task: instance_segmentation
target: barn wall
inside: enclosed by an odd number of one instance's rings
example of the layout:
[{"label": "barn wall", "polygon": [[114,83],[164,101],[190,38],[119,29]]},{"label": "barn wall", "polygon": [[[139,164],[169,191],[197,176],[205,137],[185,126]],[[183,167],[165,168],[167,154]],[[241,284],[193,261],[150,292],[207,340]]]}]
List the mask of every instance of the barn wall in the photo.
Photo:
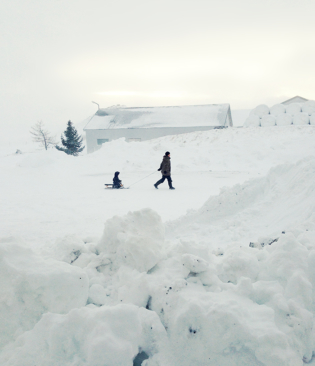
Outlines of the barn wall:
[{"label": "barn wall", "polygon": [[164,136],[171,135],[181,134],[186,133],[197,131],[204,131],[209,130],[221,127],[207,126],[201,126],[199,127],[182,127],[154,128],[133,128],[115,129],[93,130],[85,130],[86,134],[87,153],[91,153],[99,149],[102,146],[97,144],[97,139],[108,139],[109,141],[124,137],[127,139],[139,139],[139,138],[143,141],[153,139]]}]

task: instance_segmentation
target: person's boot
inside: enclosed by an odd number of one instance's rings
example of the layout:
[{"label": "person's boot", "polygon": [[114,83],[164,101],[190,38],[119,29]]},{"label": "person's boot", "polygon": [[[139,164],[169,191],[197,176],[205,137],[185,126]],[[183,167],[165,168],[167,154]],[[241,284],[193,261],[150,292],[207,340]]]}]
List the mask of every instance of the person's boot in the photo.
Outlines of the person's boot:
[{"label": "person's boot", "polygon": [[157,190],[158,188],[158,186],[155,182],[154,186]]},{"label": "person's boot", "polygon": [[170,187],[168,188],[172,190],[176,189],[172,186]]}]

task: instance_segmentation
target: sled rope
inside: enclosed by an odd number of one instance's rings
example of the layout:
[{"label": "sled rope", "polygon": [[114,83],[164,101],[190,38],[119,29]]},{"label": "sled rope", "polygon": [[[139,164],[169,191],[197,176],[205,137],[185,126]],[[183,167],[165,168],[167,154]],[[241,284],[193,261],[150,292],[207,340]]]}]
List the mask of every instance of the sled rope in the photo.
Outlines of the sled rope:
[{"label": "sled rope", "polygon": [[151,173],[145,177],[133,183],[127,187],[127,189],[131,187],[133,185],[141,181],[154,174],[156,171],[152,172],[154,173]]}]

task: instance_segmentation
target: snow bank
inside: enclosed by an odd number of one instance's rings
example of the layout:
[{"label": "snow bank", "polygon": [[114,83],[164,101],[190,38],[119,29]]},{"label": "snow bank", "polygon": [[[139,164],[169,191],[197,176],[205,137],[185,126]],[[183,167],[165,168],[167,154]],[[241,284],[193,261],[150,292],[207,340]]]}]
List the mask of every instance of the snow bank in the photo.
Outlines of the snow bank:
[{"label": "snow bank", "polygon": [[315,125],[315,113],[313,113],[310,117],[310,123],[311,125]]},{"label": "snow bank", "polygon": [[160,350],[161,346],[166,339],[166,333],[156,314],[143,308],[139,308],[133,305],[119,305],[115,307],[89,308],[74,309],[65,315],[46,313],[32,330],[19,337],[14,346],[18,349],[19,353],[11,354],[9,347],[0,358],[1,365],[17,366],[22,365],[26,366],[41,365],[74,365],[101,366],[105,365],[112,366],[133,365],[133,361],[140,352],[151,358]]},{"label": "snow bank", "polygon": [[[222,224],[228,228],[225,233],[225,238],[233,241],[233,230],[229,228],[227,219],[235,215],[240,216],[237,220],[237,228],[243,237],[245,233],[241,228],[244,224],[245,229],[251,231],[250,227],[257,223],[257,228],[252,227],[256,237],[262,236],[279,234],[279,225],[284,230],[308,219],[312,212],[313,207],[315,207],[315,196],[310,194],[315,188],[315,182],[313,178],[315,167],[315,158],[311,157],[301,160],[294,164],[285,164],[272,168],[266,177],[250,180],[242,185],[236,185],[232,188],[222,188],[220,195],[210,197],[199,210],[190,212],[181,218],[167,224],[167,232],[175,236],[180,233],[183,238],[185,233],[194,232],[195,225],[210,225],[212,235],[213,225],[219,225],[223,219]],[[263,220],[271,232],[266,233],[265,229],[260,228],[259,220]],[[295,204],[295,211],[291,212],[290,206]],[[288,209],[291,214],[283,215]],[[270,217],[264,217],[272,212]],[[287,196],[291,197],[288,203]],[[296,215],[297,211],[299,214],[298,218]],[[277,217],[276,223],[274,222]]]},{"label": "snow bank", "polygon": [[[182,335],[179,342],[183,342],[178,349],[186,349],[181,355],[178,350],[178,357],[183,357],[179,363],[185,365],[189,353],[195,352],[194,357],[201,363],[210,358],[220,365],[228,364],[273,365],[301,365],[312,358],[315,339],[313,328],[315,309],[313,303],[315,296],[314,289],[315,231],[315,196],[310,192],[315,192],[314,174],[315,168],[315,159],[311,158],[294,165],[285,165],[272,169],[266,178],[258,179],[230,189],[223,190],[220,195],[210,198],[200,210],[188,214],[182,218],[168,224],[168,232],[174,239],[187,242],[186,251],[193,251],[207,245],[212,256],[203,256],[212,268],[207,271],[190,278],[200,290],[195,292],[193,303],[187,292],[187,306],[184,301],[168,318],[172,321],[177,333]],[[260,246],[260,249],[252,249],[249,245],[250,238],[254,239],[264,234],[275,239],[263,242],[270,244]],[[208,325],[211,336],[208,344],[203,333]],[[198,342],[205,342],[202,348],[204,355],[196,350]],[[194,346],[183,346],[189,340],[189,336],[195,340]],[[202,293],[205,286],[209,286],[210,293]],[[241,344],[246,344],[247,352],[243,353]],[[176,324],[175,320],[180,318],[182,323]],[[188,329],[193,329],[193,334],[189,333]],[[184,326],[186,320],[186,337]]]},{"label": "snow bank", "polygon": [[6,343],[13,340],[15,336],[27,330],[31,329],[39,320],[42,315],[47,312],[60,313],[66,313],[73,308],[85,306],[88,296],[88,278],[85,272],[79,268],[71,266],[63,262],[56,261],[52,259],[45,260],[14,238],[9,238],[0,240],[0,256],[1,260],[0,267],[0,311],[1,315],[0,320],[1,333],[0,340],[0,347]]},{"label": "snow bank", "polygon": [[301,357],[290,348],[289,337],[278,329],[274,321],[274,311],[270,307],[258,304],[243,295],[240,287],[245,286],[251,288],[250,281],[244,278],[235,291],[223,291],[219,293],[203,292],[200,288],[195,297],[190,299],[183,294],[181,298],[181,306],[171,310],[172,314],[170,324],[169,337],[173,353],[170,357],[174,364],[187,365],[197,364],[220,365],[272,365],[293,366],[304,365]]},{"label": "snow bank", "polygon": [[265,115],[269,114],[270,112],[269,107],[266,105],[263,104],[259,105],[250,112],[250,115],[255,114],[253,115],[257,115],[260,119],[261,118]]},{"label": "snow bank", "polygon": [[273,115],[266,115],[261,118],[261,127],[275,126],[276,124],[276,117]]},{"label": "snow bank", "polygon": [[[304,158],[314,152],[314,129],[309,126],[293,126],[279,129],[228,129],[174,136],[138,144],[129,144],[121,140],[105,145],[97,153],[75,159],[51,163],[48,170],[34,172],[32,166],[21,170],[17,163],[23,158],[14,156],[0,162],[13,176],[6,184],[26,182],[31,170],[38,180],[47,175],[46,190],[41,191],[43,184],[35,184],[36,198],[54,188],[59,196],[48,196],[45,209],[52,207],[60,214],[55,207],[65,200],[69,209],[65,215],[74,215],[65,225],[78,235],[68,235],[47,247],[45,240],[36,253],[17,240],[7,238],[0,243],[0,304],[3,348],[0,354],[0,365],[45,365],[50,366],[139,365],[144,358],[143,366],[203,365],[216,366],[282,366],[301,366],[310,360],[315,349],[314,325],[315,247],[315,157]],[[175,172],[191,174],[201,179],[210,168],[223,175],[228,171],[230,180],[234,171],[264,173],[273,165],[267,176],[223,189],[220,194],[211,196],[200,209],[191,212],[177,220],[163,224],[159,215],[149,208],[114,217],[106,221],[102,238],[86,238],[78,233],[83,225],[83,232],[99,216],[102,223],[106,214],[111,214],[118,201],[123,205],[129,199],[136,207],[135,190],[109,192],[94,188],[103,180],[102,172],[107,168],[111,173],[119,163],[128,171],[140,173],[149,168],[157,169],[155,159],[159,162],[166,148],[177,153],[171,156]],[[158,200],[168,209],[178,201],[151,187],[149,205]],[[14,190],[17,204],[34,185],[34,177],[24,191]],[[181,188],[175,191],[184,202],[190,192]],[[32,206],[38,208],[34,199],[16,207]],[[18,230],[16,223],[28,219],[25,214],[14,222],[14,230]],[[91,176],[101,176],[91,190]],[[96,211],[97,198],[106,210]],[[86,219],[90,203],[92,215]],[[58,229],[65,223],[61,217]],[[12,205],[3,200],[6,208]],[[62,185],[58,186],[63,171]],[[52,230],[54,238],[58,231]],[[82,204],[84,211],[78,212]],[[88,196],[95,189],[95,195]]]},{"label": "snow bank", "polygon": [[[315,158],[307,158],[295,164],[285,164],[272,169],[267,176],[225,189],[217,196],[210,197],[203,207],[167,224],[166,246],[164,228],[159,216],[150,208],[130,213],[121,217],[116,216],[106,222],[103,235],[98,243],[85,243],[74,237],[67,237],[57,242],[52,255],[61,261],[40,259],[34,253],[14,244],[3,243],[4,257],[1,273],[5,301],[2,305],[2,313],[13,322],[32,321],[18,331],[18,324],[3,324],[3,329],[11,329],[10,341],[0,355],[0,365],[31,365],[35,364],[60,365],[132,365],[146,357],[145,366],[200,365],[300,366],[311,360],[315,344],[314,322],[315,250],[315,182],[314,178]],[[249,246],[251,240],[262,245]],[[81,252],[75,260],[71,254]],[[26,268],[19,278],[20,268]],[[90,287],[87,301],[87,285]],[[19,315],[22,309],[27,315]],[[85,280],[83,288],[80,281]],[[22,295],[24,303],[19,302]]]}]

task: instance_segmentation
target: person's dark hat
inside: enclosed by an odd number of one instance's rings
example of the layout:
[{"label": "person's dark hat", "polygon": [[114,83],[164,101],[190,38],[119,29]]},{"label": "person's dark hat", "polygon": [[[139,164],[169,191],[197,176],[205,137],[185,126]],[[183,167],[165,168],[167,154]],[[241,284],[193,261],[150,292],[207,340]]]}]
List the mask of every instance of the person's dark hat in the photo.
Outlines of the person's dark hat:
[{"label": "person's dark hat", "polygon": [[171,153],[167,151],[165,154],[165,156],[171,155],[169,154]]}]

